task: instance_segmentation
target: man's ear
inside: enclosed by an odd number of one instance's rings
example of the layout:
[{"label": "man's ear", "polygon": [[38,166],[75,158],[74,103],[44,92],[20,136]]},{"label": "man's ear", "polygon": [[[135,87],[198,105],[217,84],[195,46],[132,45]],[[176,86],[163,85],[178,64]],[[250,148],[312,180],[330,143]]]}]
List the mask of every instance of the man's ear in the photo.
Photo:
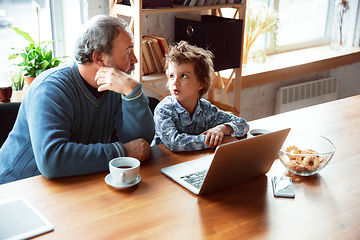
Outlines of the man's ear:
[{"label": "man's ear", "polygon": [[102,53],[95,51],[93,54],[93,62],[100,67],[103,67],[105,65],[103,59],[103,53]]}]

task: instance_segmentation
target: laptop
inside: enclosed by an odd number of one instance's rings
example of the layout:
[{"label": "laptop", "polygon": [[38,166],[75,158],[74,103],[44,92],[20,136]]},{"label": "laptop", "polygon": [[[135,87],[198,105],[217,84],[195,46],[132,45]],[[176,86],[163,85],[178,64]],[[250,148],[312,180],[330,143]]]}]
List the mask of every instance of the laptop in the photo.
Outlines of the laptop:
[{"label": "laptop", "polygon": [[241,183],[266,174],[270,169],[291,129],[287,129],[276,131],[224,144],[217,147],[214,154],[161,169],[161,172],[190,191],[197,195],[213,192],[236,184]]}]

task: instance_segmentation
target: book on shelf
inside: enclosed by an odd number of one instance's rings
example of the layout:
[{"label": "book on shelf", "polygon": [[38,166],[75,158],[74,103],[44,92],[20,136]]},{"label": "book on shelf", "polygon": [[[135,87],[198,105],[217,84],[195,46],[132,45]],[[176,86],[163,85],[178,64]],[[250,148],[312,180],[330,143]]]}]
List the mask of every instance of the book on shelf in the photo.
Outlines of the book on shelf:
[{"label": "book on shelf", "polygon": [[164,55],[162,50],[160,44],[156,38],[148,36],[145,36],[144,39],[151,41],[151,45],[153,48],[153,49],[155,56],[157,63],[158,61],[159,67],[162,69],[158,72],[163,72],[164,67],[165,69],[164,59]]},{"label": "book on shelf", "polygon": [[178,5],[188,6],[191,0],[173,0],[173,4]]},{"label": "book on shelf", "polygon": [[156,72],[157,72],[157,70],[153,59],[149,49],[147,41],[148,40],[142,39],[142,52],[149,71],[148,73],[150,74]]},{"label": "book on shelf", "polygon": [[208,6],[213,5],[213,1],[215,0],[205,0],[207,1],[203,4],[206,6]]},{"label": "book on shelf", "polygon": [[165,55],[166,54],[167,54],[169,50],[169,45],[167,39],[164,37],[159,36],[151,34],[151,35],[148,36],[155,38],[155,40],[156,38],[159,43],[162,50],[164,57]]},{"label": "book on shelf", "polygon": [[196,6],[203,6],[206,0],[198,0],[196,4]]},{"label": "book on shelf", "polygon": [[188,1],[186,0],[173,0],[173,4],[178,5],[184,5],[184,2]]},{"label": "book on shelf", "polygon": [[167,39],[163,37],[156,35],[150,34],[152,35],[145,36],[143,37],[141,42],[142,46],[141,46],[143,57],[142,59],[143,63],[143,69],[144,75],[153,73],[158,72],[164,72],[165,64],[165,59],[164,61],[165,54],[167,54],[169,50],[169,45]]},{"label": "book on shelf", "polygon": [[[142,7],[143,9],[150,8],[172,8],[173,6],[173,1],[171,0],[143,0],[142,3]],[[114,3],[117,4],[121,4],[129,6],[131,6],[133,5],[129,2],[132,0],[115,0]]]},{"label": "book on shelf", "polygon": [[145,60],[144,55],[145,54],[141,53],[142,67],[142,75],[145,75],[149,74],[149,70],[147,66],[147,64]]},{"label": "book on shelf", "polygon": [[195,6],[195,5],[197,1],[198,0],[192,0],[190,1],[188,6]]},{"label": "book on shelf", "polygon": [[209,5],[209,2],[213,0],[205,0],[203,4],[205,6]]},{"label": "book on shelf", "polygon": [[156,71],[154,72],[162,72],[162,68],[158,58],[157,55],[155,48],[154,43],[151,39],[146,39],[148,37],[144,37],[145,41],[146,40],[147,46],[148,51],[150,56],[151,56],[151,59],[155,66]]}]

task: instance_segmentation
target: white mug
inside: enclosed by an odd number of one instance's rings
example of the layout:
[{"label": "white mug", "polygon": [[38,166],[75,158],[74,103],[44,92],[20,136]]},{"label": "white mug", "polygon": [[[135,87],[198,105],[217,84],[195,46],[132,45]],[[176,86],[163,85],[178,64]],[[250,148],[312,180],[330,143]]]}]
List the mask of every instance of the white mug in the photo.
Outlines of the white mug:
[{"label": "white mug", "polygon": [[134,158],[130,157],[119,157],[114,159],[109,162],[109,168],[111,176],[115,181],[121,184],[129,184],[135,181],[139,173],[140,167],[140,161]]},{"label": "white mug", "polygon": [[263,129],[252,129],[251,131],[250,129],[249,135],[250,133],[251,137],[253,137],[268,133],[270,133],[270,131]]}]

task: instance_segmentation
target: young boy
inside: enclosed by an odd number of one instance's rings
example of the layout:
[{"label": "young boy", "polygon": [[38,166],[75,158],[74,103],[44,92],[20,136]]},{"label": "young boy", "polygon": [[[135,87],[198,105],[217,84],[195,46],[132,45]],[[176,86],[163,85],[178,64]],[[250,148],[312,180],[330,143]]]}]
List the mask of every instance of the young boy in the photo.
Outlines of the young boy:
[{"label": "young boy", "polygon": [[159,103],[154,112],[155,134],[152,145],[164,144],[169,149],[173,151],[190,151],[216,147],[223,143],[231,141],[246,134],[249,130],[249,126],[245,119],[237,117],[220,110],[215,106],[206,100],[201,98],[209,89],[212,83],[214,72],[212,59],[213,55],[210,51],[190,45],[184,41],[170,47],[169,53],[166,55],[165,64],[166,72],[168,79],[167,85],[171,94],[165,98]]}]

